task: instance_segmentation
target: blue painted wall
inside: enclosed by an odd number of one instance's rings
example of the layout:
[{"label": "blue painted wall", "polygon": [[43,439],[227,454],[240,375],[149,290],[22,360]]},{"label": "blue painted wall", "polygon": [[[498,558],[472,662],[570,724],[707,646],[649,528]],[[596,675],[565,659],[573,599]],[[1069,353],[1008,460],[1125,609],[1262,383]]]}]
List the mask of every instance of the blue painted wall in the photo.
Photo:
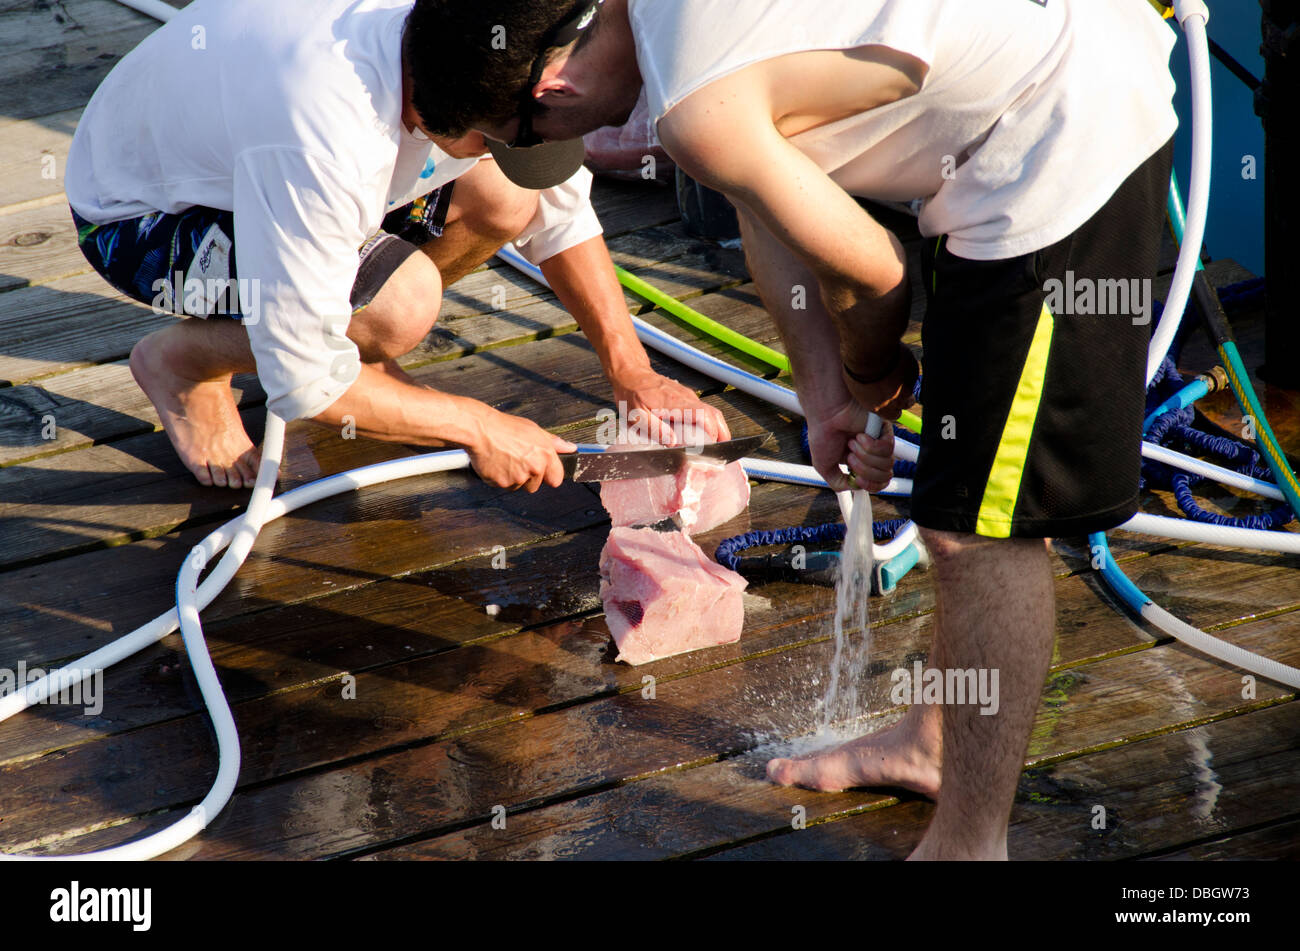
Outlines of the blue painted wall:
[{"label": "blue painted wall", "polygon": [[[1254,113],[1252,91],[1215,59],[1212,63],[1214,110],[1214,157],[1206,245],[1212,258],[1232,258],[1257,275],[1264,273],[1264,135],[1260,119]],[[1263,79],[1264,62],[1260,52],[1260,8],[1258,0],[1206,0],[1212,14],[1207,28],[1211,37],[1257,78]],[[1176,166],[1185,197],[1189,179],[1191,99],[1187,47],[1181,35],[1170,62],[1178,88],[1175,103],[1181,121],[1176,143]],[[1243,179],[1243,157],[1249,155],[1256,159],[1256,177],[1252,180]]]}]

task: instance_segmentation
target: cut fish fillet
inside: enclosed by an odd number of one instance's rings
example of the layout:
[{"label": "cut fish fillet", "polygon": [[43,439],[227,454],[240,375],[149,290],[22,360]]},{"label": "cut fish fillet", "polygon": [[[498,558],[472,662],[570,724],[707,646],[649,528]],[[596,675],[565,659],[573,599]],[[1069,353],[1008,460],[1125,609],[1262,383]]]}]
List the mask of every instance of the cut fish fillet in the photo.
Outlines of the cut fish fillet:
[{"label": "cut fish fillet", "polygon": [[683,533],[618,527],[612,530],[600,558],[601,594],[608,626],[619,651],[617,659],[635,666],[688,651],[738,641],[743,627],[743,591],[748,583],[738,574],[708,559],[703,550]]},{"label": "cut fish fillet", "polygon": [[[705,532],[735,517],[748,506],[750,491],[748,480],[739,461],[722,466],[708,460],[691,460],[678,474],[649,478],[601,482],[601,499],[615,527],[653,524],[677,514],[684,529],[691,533]],[[698,445],[711,440],[693,425],[676,426],[681,444]],[[613,447],[623,449],[659,444],[640,440]]]}]

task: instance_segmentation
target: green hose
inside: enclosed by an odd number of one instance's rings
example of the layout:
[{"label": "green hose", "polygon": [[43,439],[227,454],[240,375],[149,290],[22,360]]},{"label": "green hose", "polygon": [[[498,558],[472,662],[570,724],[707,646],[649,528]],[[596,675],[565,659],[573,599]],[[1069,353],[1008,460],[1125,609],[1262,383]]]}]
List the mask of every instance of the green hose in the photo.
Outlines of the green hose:
[{"label": "green hose", "polygon": [[[1205,275],[1198,255],[1196,280],[1202,286],[1198,304],[1212,336],[1232,389],[1243,412],[1255,421],[1256,443],[1262,450],[1269,466],[1276,478],[1279,487],[1293,511],[1300,515],[1300,485],[1274,435],[1225,320],[1215,320],[1211,313],[1207,313],[1204,301],[1210,301],[1217,305],[1217,296]],[[1171,176],[1167,208],[1175,239],[1181,244],[1184,232],[1185,212],[1176,174]]]},{"label": "green hose", "polygon": [[[621,285],[633,293],[706,335],[784,373],[792,371],[789,361],[785,355],[750,338],[702,314],[659,290],[643,280],[616,265],[615,270]],[[904,409],[898,423],[914,433],[921,433],[922,420],[915,414]]]},{"label": "green hose", "polygon": [[719,341],[783,372],[789,372],[791,368],[787,357],[776,350],[759,343],[692,309],[620,267],[614,266],[621,284],[636,295],[645,299],[660,309]]}]

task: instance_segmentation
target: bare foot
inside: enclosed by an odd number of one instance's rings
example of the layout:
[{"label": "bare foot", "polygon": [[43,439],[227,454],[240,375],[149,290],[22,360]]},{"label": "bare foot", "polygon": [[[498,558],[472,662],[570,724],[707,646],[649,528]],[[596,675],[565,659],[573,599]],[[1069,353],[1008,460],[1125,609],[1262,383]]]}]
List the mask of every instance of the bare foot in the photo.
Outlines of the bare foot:
[{"label": "bare foot", "polygon": [[1008,861],[1007,847],[1005,835],[981,848],[977,848],[970,844],[950,844],[946,847],[935,844],[928,832],[906,861]]},{"label": "bare foot", "polygon": [[197,381],[180,376],[171,368],[176,363],[166,359],[164,343],[152,334],[136,344],[130,355],[130,368],[135,379],[156,408],[163,426],[180,458],[202,485],[239,489],[254,486],[261,455],[243,428],[231,388],[231,377]]},{"label": "bare foot", "polygon": [[[937,800],[940,784],[940,745],[937,728],[929,730],[910,714],[903,721],[885,730],[849,741],[839,746],[799,759],[772,759],[767,766],[767,778],[780,785],[796,785],[820,791],[841,791],[849,788],[883,786],[902,787]],[[935,737],[930,742],[920,738],[927,734]]]}]

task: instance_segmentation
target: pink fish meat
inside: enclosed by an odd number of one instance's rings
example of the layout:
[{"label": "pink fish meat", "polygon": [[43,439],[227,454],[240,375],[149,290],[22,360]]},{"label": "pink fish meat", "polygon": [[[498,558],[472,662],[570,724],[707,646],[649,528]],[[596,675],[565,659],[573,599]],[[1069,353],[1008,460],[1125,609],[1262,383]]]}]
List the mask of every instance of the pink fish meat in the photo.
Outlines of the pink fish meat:
[{"label": "pink fish meat", "polygon": [[[705,532],[735,517],[748,506],[750,491],[748,480],[739,462],[722,465],[703,459],[689,461],[679,474],[649,478],[601,482],[601,499],[615,527],[654,524],[677,514],[685,531],[692,533]],[[700,444],[704,435],[688,425],[682,434],[685,445]],[[621,444],[615,448],[626,449],[642,443]]]},{"label": "pink fish meat", "polygon": [[612,531],[600,557],[600,594],[605,607],[607,625],[619,650],[618,659],[634,666],[692,650],[738,641],[743,627],[743,592],[747,583],[740,575],[708,559],[704,553],[685,533],[616,527]]}]

